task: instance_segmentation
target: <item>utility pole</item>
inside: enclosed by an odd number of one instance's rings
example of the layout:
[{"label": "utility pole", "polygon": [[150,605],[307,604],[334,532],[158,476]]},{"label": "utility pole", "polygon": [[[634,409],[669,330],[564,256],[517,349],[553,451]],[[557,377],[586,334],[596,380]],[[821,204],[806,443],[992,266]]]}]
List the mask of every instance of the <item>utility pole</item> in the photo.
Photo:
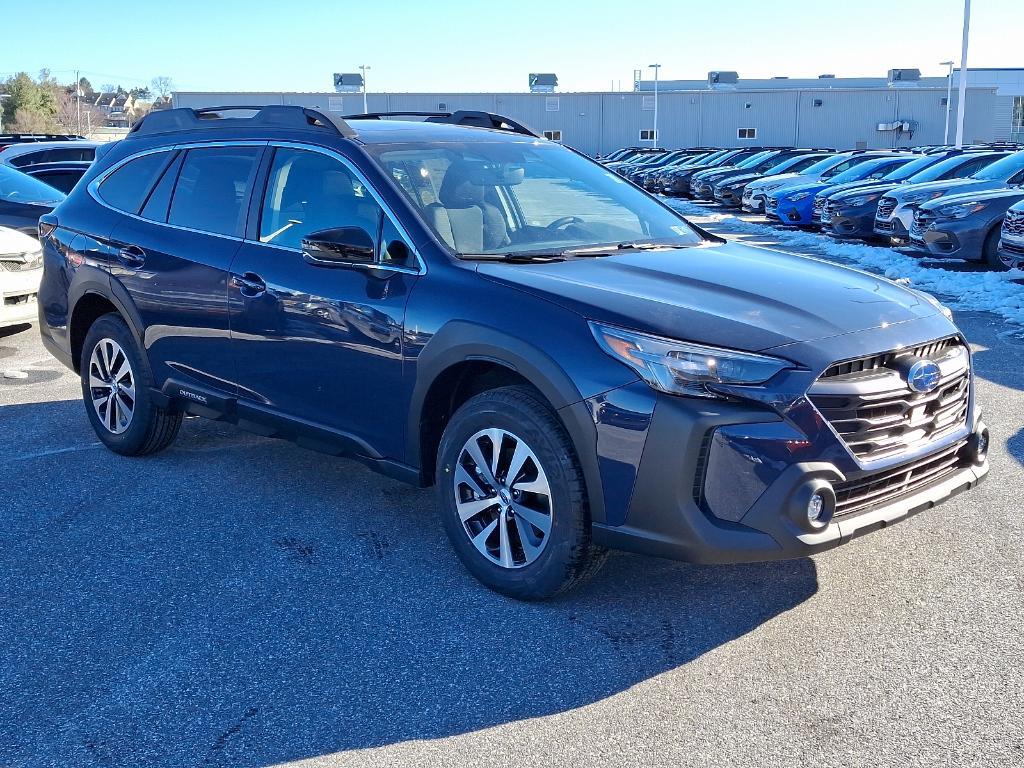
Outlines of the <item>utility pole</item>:
[{"label": "utility pole", "polygon": [[363,100],[364,114],[368,114],[367,87],[366,72],[372,68],[367,65],[360,65],[359,68],[362,74]]},{"label": "utility pole", "polygon": [[653,144],[654,148],[658,148],[658,88],[660,64],[653,64],[647,66],[654,69],[654,114],[653,118],[654,128],[654,140]]},{"label": "utility pole", "polygon": [[81,134],[81,101],[82,95],[80,83],[81,81],[79,70],[76,69],[75,74],[75,89],[76,111],[76,134],[80,136]]},{"label": "utility pole", "polygon": [[950,119],[951,111],[952,74],[954,65],[953,61],[940,62],[940,66],[948,66],[947,83],[947,98],[945,124],[944,139],[944,145],[948,146],[949,142]]},{"label": "utility pole", "polygon": [[964,15],[961,62],[959,74],[959,98],[957,119],[956,148],[960,149],[963,145],[966,99],[966,94],[968,74],[967,65],[971,6],[971,0],[964,0]]}]

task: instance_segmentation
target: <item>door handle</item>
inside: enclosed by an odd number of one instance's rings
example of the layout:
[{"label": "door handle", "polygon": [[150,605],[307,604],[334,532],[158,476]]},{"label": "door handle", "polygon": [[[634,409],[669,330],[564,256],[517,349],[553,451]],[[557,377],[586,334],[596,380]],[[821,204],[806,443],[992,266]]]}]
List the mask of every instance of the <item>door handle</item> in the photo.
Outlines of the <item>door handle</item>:
[{"label": "door handle", "polygon": [[117,256],[124,266],[131,269],[139,269],[144,265],[146,255],[144,250],[137,246],[129,245],[121,248]]},{"label": "door handle", "polygon": [[231,281],[233,286],[238,289],[243,296],[250,297],[257,297],[265,293],[267,289],[265,281],[258,275],[252,272],[248,272],[242,275],[232,275]]}]

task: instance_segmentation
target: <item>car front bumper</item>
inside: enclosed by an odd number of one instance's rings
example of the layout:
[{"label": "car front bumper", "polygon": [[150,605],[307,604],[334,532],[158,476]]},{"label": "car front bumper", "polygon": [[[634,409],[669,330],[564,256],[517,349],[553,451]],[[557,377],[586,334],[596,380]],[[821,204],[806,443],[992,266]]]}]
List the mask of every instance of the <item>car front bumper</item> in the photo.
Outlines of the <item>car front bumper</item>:
[{"label": "car front bumper", "polygon": [[1024,268],[1024,239],[1009,238],[1004,235],[1000,241],[998,249],[999,257],[1004,264],[1008,266],[1013,265],[1017,268]]},{"label": "car front bumper", "polygon": [[869,207],[837,209],[833,208],[831,212],[831,217],[827,222],[823,222],[823,229],[829,234],[838,237],[861,238],[870,238],[874,236],[874,206]]},{"label": "car front bumper", "polygon": [[38,292],[43,269],[39,268],[20,272],[0,271],[0,328],[29,322],[35,322],[38,318]]},{"label": "car front bumper", "polygon": [[977,260],[981,258],[987,231],[980,221],[971,221],[972,216],[959,220],[943,220],[932,225],[927,229],[920,231],[913,226],[909,234],[910,250],[934,258],[947,258]]},{"label": "car front bumper", "polygon": [[[602,546],[696,563],[720,564],[800,558],[830,549],[865,533],[888,526],[976,486],[988,474],[988,461],[977,453],[973,436],[986,428],[973,414],[961,433],[930,445],[927,449],[879,468],[864,469],[846,452],[840,441],[803,433],[795,425],[761,409],[740,404],[711,402],[699,408],[686,398],[658,395],[648,418],[625,417],[631,409],[630,400],[644,397],[639,392],[605,394],[597,416],[599,441],[605,440],[602,473],[606,486],[617,485],[627,467],[635,467],[635,481],[623,495],[625,514],[621,520],[612,517],[593,525],[594,540]],[[807,504],[814,488],[827,487],[840,498],[869,483],[887,484],[887,493],[862,494],[818,529],[807,521]],[[942,472],[932,473],[932,465],[942,460]],[[913,484],[901,478],[923,477]]]}]

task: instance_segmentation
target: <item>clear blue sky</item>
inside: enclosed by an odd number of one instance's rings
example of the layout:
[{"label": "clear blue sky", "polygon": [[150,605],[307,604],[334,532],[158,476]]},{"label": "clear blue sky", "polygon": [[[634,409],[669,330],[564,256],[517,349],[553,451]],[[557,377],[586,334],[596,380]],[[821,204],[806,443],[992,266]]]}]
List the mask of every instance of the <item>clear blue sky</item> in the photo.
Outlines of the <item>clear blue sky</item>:
[{"label": "clear blue sky", "polygon": [[[525,91],[528,72],[557,72],[561,90],[607,90],[614,81],[630,89],[633,70],[655,61],[662,63],[661,78],[700,78],[711,69],[735,69],[743,76],[883,75],[891,67],[918,67],[926,74],[943,74],[939,61],[959,58],[963,0],[719,0],[654,0],[617,3],[525,0],[371,0],[362,3],[349,0],[180,0],[84,3],[79,0],[49,0],[45,5],[46,24],[11,24],[0,45],[0,74],[50,68],[58,79],[70,82],[77,67],[97,86],[117,82],[127,87],[147,83],[155,75],[170,75],[179,90],[331,90],[331,72],[352,71],[361,63],[373,67],[367,77],[370,91]],[[970,67],[1024,66],[1024,0],[974,0]],[[11,22],[11,9],[1,15]]]}]

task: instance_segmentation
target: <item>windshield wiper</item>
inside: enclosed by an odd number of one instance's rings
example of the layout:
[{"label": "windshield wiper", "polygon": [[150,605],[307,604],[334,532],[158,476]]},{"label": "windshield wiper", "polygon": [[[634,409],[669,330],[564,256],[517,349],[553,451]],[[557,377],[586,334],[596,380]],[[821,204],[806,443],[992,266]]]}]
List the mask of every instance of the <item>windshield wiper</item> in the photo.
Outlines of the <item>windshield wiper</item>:
[{"label": "windshield wiper", "polygon": [[653,241],[627,241],[611,244],[565,249],[562,254],[568,256],[606,256],[618,251],[635,250],[639,251],[680,248],[688,246],[681,244],[672,244]]},{"label": "windshield wiper", "polygon": [[509,252],[490,254],[469,254],[465,253],[459,254],[460,258],[468,260],[488,260],[525,263],[534,262],[564,261],[566,254],[562,251],[528,251],[524,252]]}]

